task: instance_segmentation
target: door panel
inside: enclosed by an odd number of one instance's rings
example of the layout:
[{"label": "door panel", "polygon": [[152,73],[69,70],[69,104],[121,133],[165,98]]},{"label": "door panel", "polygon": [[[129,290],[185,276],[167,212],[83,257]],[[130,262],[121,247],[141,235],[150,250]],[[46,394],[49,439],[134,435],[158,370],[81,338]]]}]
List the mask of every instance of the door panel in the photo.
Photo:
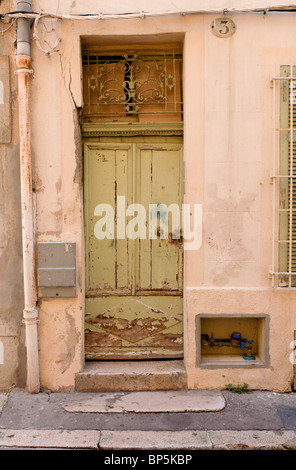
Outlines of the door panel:
[{"label": "door panel", "polygon": [[96,206],[101,203],[110,205],[116,214],[116,202],[117,194],[125,194],[127,204],[131,204],[131,190],[130,185],[132,157],[132,145],[115,145],[106,144],[102,145],[85,145],[85,211],[86,233],[86,295],[97,295],[119,293],[131,293],[131,269],[129,255],[129,240],[106,239],[98,240],[95,236],[95,228],[98,218],[94,214]]},{"label": "door panel", "polygon": [[120,296],[116,298],[110,297],[86,298],[86,359],[138,359],[161,358],[175,358],[183,356],[182,319],[182,298],[175,296]]},{"label": "door panel", "polygon": [[[182,146],[177,144],[167,144],[150,146],[144,145],[137,145],[137,159],[139,170],[138,185],[139,200],[149,214],[149,205],[166,205],[167,209],[172,204],[177,204],[180,211],[180,219],[182,216],[181,212],[182,204]],[[182,292],[182,277],[183,255],[182,246],[177,239],[167,238],[162,239],[162,230],[167,230],[168,234],[172,234],[173,230],[172,223],[172,217],[169,211],[160,210],[157,235],[157,239],[149,239],[148,234],[146,240],[139,240],[139,249],[138,260],[139,264],[137,284],[137,291],[177,291]]]},{"label": "door panel", "polygon": [[[161,143],[157,144],[147,142],[145,137],[145,143],[112,143],[85,144],[85,214],[86,236],[86,301],[85,305],[86,331],[86,359],[164,358],[181,357],[183,353],[182,322],[182,292],[183,252],[181,239],[174,239],[172,218],[163,205],[177,204],[180,210],[182,202],[182,144]],[[141,203],[146,210],[146,239],[117,239],[117,196],[125,196],[125,205],[126,209],[131,203]],[[97,214],[97,205],[102,204],[110,204],[114,211],[114,224],[115,238],[96,239],[96,228],[105,213]],[[149,207],[154,204],[151,214],[157,217],[158,225],[153,226],[155,239],[149,239],[149,224],[151,229],[151,221],[149,217]],[[161,238],[166,233],[166,225],[169,238]],[[127,223],[134,217],[126,217]]]}]

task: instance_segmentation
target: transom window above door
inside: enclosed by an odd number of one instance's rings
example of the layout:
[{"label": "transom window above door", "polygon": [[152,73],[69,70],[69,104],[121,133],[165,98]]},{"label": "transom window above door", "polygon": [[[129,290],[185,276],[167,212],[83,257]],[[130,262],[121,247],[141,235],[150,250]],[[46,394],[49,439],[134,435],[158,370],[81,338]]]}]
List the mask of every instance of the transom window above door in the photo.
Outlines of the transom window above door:
[{"label": "transom window above door", "polygon": [[183,105],[182,98],[182,49],[169,49],[165,48],[157,50],[130,48],[123,50],[104,51],[86,50],[83,54],[83,83],[84,97],[83,122],[182,122]]}]

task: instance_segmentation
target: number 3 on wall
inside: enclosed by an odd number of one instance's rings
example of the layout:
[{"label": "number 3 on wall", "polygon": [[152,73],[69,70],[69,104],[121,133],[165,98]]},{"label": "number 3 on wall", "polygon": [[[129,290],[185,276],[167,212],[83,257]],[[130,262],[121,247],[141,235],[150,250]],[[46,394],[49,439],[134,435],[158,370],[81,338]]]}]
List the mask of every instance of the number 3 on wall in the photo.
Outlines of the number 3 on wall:
[{"label": "number 3 on wall", "polygon": [[218,37],[222,38],[226,38],[232,36],[236,30],[236,26],[234,22],[229,18],[225,17],[221,17],[214,20],[211,24],[211,29],[213,33],[214,34]]}]

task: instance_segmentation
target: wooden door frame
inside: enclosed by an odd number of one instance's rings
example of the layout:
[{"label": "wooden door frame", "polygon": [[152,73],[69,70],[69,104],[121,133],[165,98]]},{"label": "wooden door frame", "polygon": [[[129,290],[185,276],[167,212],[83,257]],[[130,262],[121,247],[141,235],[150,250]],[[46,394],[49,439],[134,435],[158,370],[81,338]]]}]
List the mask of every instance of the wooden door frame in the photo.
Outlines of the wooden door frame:
[{"label": "wooden door frame", "polygon": [[[86,142],[93,143],[99,138],[114,137],[115,139],[121,137],[172,137],[176,136],[183,137],[183,123],[178,122],[179,123],[134,123],[130,124],[122,123],[100,123],[82,124],[82,147],[83,149]],[[183,266],[183,287],[182,291],[183,307],[183,334],[184,332],[184,296],[185,276],[184,263]],[[86,265],[86,251],[84,248],[84,283],[85,285]],[[83,224],[83,242],[85,249],[85,221]],[[86,289],[84,284],[84,290],[83,301],[85,310],[86,294]],[[84,200],[84,175],[83,177],[83,202]],[[83,175],[84,173],[84,150],[83,152]],[[185,344],[183,342],[183,358],[185,352],[184,350]],[[85,330],[85,321],[84,323],[84,332]],[[84,358],[85,356],[85,347],[84,349]]]},{"label": "wooden door frame", "polygon": [[183,123],[177,122],[179,123],[133,123],[129,124],[123,123],[96,123],[98,124],[92,123],[90,124],[86,123],[82,124],[82,141],[88,140],[92,138],[111,137],[152,136],[183,136]]}]

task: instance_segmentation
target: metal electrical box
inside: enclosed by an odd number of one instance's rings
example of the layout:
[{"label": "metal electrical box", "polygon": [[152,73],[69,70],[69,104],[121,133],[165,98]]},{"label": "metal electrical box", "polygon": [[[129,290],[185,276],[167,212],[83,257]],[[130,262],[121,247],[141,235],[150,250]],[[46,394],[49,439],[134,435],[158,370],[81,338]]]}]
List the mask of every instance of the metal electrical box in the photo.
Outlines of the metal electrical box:
[{"label": "metal electrical box", "polygon": [[39,297],[76,297],[76,243],[58,242],[38,242],[38,277]]}]

